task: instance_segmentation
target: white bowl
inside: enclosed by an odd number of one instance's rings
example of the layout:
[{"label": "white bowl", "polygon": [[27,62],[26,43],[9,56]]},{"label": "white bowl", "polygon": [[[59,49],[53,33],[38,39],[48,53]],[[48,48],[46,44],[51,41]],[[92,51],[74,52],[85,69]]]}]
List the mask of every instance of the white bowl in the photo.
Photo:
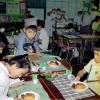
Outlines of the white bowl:
[{"label": "white bowl", "polygon": [[19,95],[18,98],[21,99],[21,95],[24,94],[25,95],[27,93],[31,93],[35,95],[35,100],[40,100],[40,95],[38,93],[30,91],[26,91],[28,92],[24,92]]},{"label": "white bowl", "polygon": [[[88,89],[88,85],[86,83],[82,82],[72,82],[70,85],[70,86],[74,91],[79,92],[83,92],[87,90]],[[76,83],[81,83],[85,85],[86,88],[82,90],[76,90],[73,88],[72,87],[73,84],[78,84]]]}]

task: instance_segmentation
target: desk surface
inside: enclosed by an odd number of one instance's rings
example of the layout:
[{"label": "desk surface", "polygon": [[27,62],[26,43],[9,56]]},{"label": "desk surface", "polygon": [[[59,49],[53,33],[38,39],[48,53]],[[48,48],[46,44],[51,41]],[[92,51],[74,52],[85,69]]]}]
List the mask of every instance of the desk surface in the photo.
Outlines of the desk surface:
[{"label": "desk surface", "polygon": [[[43,87],[48,94],[51,100],[59,100],[57,99],[61,100],[65,100],[61,93],[59,91],[54,85],[51,81],[44,80],[46,79],[42,76],[39,76],[39,79]],[[66,60],[63,59],[59,60],[65,68],[70,69],[72,69],[71,65],[66,61]],[[99,100],[100,98],[100,96],[99,96],[95,94],[95,96],[90,97],[82,99],[80,100]]]},{"label": "desk surface", "polygon": [[[57,99],[61,100],[65,100],[61,93],[59,91],[54,85],[52,82],[45,80],[45,78],[43,77],[39,77],[39,79],[44,88],[48,94],[51,99],[52,100],[59,100]],[[100,99],[100,95],[99,97],[96,93],[95,96],[90,97],[81,99],[82,100],[99,100]],[[68,64],[70,63],[66,63],[68,62],[63,59],[60,60],[63,65],[67,68],[69,69],[72,67]],[[67,66],[66,67],[66,65],[67,65]]]}]

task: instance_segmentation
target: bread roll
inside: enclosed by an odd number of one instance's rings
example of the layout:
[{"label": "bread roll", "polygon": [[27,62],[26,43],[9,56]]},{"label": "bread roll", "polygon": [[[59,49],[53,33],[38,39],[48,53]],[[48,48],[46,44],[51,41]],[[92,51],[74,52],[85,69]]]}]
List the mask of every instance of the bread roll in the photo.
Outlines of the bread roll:
[{"label": "bread roll", "polygon": [[76,85],[75,83],[75,90],[83,90],[87,87],[85,85],[81,83],[77,83]]},{"label": "bread roll", "polygon": [[60,64],[56,62],[58,61],[51,61],[50,60],[49,65],[58,66]]},{"label": "bread roll", "polygon": [[24,100],[35,100],[35,95],[31,93],[26,93],[24,97]]}]

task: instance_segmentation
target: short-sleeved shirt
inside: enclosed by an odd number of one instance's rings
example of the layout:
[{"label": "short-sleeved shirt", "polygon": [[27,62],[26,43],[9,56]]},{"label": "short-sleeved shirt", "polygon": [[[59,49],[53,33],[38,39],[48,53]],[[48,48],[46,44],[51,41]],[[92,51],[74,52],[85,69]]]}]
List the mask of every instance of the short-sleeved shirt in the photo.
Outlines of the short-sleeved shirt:
[{"label": "short-sleeved shirt", "polygon": [[93,66],[100,66],[100,63],[96,63],[94,59],[92,59],[85,67],[84,65],[84,70],[85,68],[86,72],[89,72],[90,71],[90,67]]},{"label": "short-sleeved shirt", "polygon": [[39,44],[39,47],[43,50],[47,50],[49,42],[49,37],[45,29],[43,27],[40,31],[39,38],[40,39],[42,40],[42,44]]},{"label": "short-sleeved shirt", "polygon": [[92,30],[95,30],[96,31],[98,26],[100,23],[100,22],[93,22],[92,25]]}]

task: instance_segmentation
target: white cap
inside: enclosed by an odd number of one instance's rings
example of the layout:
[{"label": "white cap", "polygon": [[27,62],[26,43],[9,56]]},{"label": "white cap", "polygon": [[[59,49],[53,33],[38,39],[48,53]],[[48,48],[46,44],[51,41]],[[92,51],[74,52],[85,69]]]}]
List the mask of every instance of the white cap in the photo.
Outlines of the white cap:
[{"label": "white cap", "polygon": [[97,8],[98,7],[94,6],[91,8],[97,10]]},{"label": "white cap", "polygon": [[37,27],[37,23],[35,18],[28,18],[26,19],[25,20],[25,27],[27,27],[31,25],[36,25]]}]

